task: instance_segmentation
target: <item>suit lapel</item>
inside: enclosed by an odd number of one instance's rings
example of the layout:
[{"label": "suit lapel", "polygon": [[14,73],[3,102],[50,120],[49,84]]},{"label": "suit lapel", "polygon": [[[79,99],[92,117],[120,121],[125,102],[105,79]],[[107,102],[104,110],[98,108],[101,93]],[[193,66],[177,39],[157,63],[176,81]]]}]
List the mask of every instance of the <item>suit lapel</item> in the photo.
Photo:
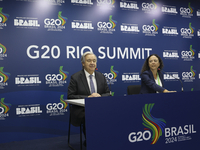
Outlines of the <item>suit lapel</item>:
[{"label": "suit lapel", "polygon": [[150,69],[149,72],[149,73],[151,77],[151,80],[152,78],[155,83],[155,80],[152,72],[151,71]]},{"label": "suit lapel", "polygon": [[[160,80],[162,84],[162,87],[164,87],[162,74],[160,73],[158,73],[159,75]],[[153,76],[153,72],[152,74],[151,70],[149,70],[150,75],[154,82],[155,82],[155,80]]]},{"label": "suit lapel", "polygon": [[88,93],[89,96],[90,94],[90,92],[88,84],[85,73],[84,74],[84,70],[83,69],[80,75],[80,78],[83,84],[84,88],[85,88],[87,93]]},{"label": "suit lapel", "polygon": [[164,86],[163,79],[163,75],[160,71],[159,75],[162,85],[163,88]]}]

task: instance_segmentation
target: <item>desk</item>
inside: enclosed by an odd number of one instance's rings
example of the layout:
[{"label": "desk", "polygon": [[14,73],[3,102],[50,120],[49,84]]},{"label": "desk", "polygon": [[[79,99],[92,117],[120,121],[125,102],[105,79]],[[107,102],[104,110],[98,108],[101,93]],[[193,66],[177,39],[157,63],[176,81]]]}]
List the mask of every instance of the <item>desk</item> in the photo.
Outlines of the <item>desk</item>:
[{"label": "desk", "polygon": [[65,100],[67,103],[80,106],[85,107],[85,99],[72,99],[68,100]]}]

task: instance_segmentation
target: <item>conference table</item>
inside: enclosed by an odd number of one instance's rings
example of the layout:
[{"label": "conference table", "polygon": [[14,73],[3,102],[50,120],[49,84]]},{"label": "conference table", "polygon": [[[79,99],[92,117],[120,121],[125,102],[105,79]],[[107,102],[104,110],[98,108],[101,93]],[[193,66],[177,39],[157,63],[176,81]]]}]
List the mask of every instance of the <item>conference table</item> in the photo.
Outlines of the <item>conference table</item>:
[{"label": "conference table", "polygon": [[192,149],[194,150],[199,149],[200,125],[199,115],[200,113],[200,91],[193,91],[191,92],[161,93],[157,94],[143,94],[123,96],[116,96],[70,100],[66,100],[70,104],[77,105],[85,107],[86,133],[87,137],[87,150],[103,150],[111,149],[120,150],[124,149],[128,150],[135,149],[145,150],[143,149],[161,150],[179,150],[177,149],[185,150]]}]

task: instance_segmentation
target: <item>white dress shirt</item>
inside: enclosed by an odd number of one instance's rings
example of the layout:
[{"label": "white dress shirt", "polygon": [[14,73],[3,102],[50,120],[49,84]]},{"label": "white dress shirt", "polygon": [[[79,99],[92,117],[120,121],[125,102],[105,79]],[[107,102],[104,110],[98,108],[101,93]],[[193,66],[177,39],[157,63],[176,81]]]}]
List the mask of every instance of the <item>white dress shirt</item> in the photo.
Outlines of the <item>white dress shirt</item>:
[{"label": "white dress shirt", "polygon": [[[91,92],[90,81],[90,75],[84,68],[84,71],[86,76],[87,82],[90,90]],[[95,90],[95,93],[97,93],[97,85],[94,71],[93,73],[92,76],[93,74],[92,78]]]}]

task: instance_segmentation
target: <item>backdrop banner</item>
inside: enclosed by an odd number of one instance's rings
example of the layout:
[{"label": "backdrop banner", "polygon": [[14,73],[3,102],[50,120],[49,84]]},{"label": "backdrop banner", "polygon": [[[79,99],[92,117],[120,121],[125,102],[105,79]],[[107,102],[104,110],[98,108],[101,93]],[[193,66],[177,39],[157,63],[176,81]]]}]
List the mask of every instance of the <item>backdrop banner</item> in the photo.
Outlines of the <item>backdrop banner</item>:
[{"label": "backdrop banner", "polygon": [[[107,77],[109,86],[113,96],[122,96],[127,95],[127,86],[132,85],[137,85],[141,83],[140,72],[146,58],[152,54],[158,54],[162,59],[164,63],[164,86],[169,90],[181,91],[182,84],[185,91],[196,91],[200,90],[200,50],[198,49],[200,38],[200,2],[195,0],[186,0],[182,1],[176,0],[171,1],[165,0],[90,0],[0,0],[0,128],[5,129],[0,131],[3,138],[0,143],[27,139],[27,135],[32,135],[28,138],[33,139],[66,135],[68,126],[68,104],[63,101],[67,98],[67,90],[70,80],[71,75],[81,70],[82,66],[80,59],[82,54],[87,51],[92,51],[97,57],[97,69]],[[73,129],[75,133],[77,129]]]}]

